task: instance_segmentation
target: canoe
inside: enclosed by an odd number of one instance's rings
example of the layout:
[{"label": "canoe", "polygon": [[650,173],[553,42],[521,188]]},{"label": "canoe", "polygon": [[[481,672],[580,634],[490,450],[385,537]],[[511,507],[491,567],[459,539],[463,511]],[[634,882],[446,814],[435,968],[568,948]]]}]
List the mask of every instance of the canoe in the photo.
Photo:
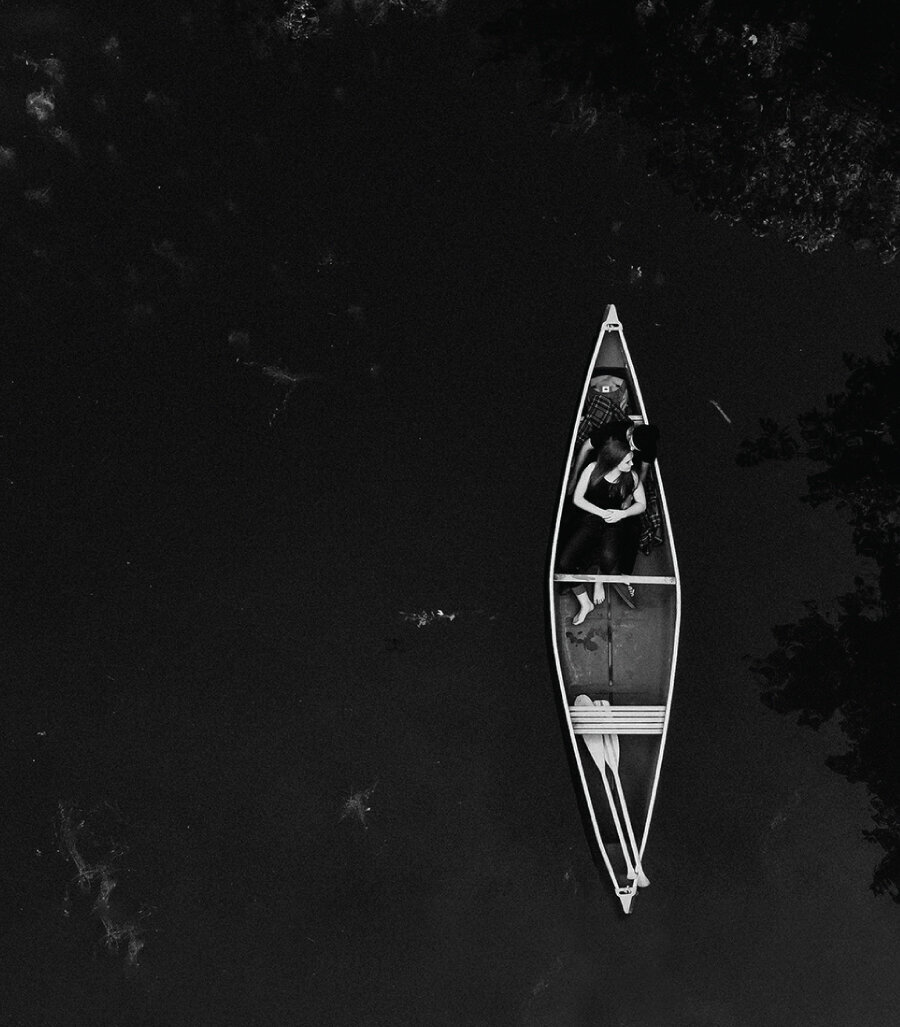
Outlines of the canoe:
[{"label": "canoe", "polygon": [[[637,890],[649,884],[645,855],[671,713],[680,624],[680,580],[665,495],[657,461],[651,467],[647,478],[648,514],[655,503],[657,521],[655,544],[640,553],[629,577],[591,573],[563,574],[557,569],[557,556],[565,540],[560,537],[568,504],[567,487],[580,444],[576,439],[593,381],[603,374],[624,381],[627,399],[612,384],[614,398],[623,400],[615,417],[647,424],[647,413],[616,308],[611,304],[606,310],[581,394],[567,458],[551,547],[549,584],[551,635],[568,743],[574,760],[576,791],[582,795],[594,842],[625,913],[630,913]],[[576,581],[588,582],[589,595],[596,580],[603,580],[606,596],[578,627],[572,623],[579,606],[570,589]],[[633,610],[626,600],[626,582],[634,588]]]}]

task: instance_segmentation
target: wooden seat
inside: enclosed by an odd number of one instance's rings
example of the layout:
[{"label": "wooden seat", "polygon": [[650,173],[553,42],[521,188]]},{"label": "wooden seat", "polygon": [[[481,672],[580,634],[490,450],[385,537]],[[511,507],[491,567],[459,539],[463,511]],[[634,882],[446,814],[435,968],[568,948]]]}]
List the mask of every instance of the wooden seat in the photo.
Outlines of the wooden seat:
[{"label": "wooden seat", "polygon": [[666,706],[646,706],[630,705],[614,706],[586,705],[569,706],[569,712],[575,734],[618,734],[653,735],[662,733],[666,710]]}]

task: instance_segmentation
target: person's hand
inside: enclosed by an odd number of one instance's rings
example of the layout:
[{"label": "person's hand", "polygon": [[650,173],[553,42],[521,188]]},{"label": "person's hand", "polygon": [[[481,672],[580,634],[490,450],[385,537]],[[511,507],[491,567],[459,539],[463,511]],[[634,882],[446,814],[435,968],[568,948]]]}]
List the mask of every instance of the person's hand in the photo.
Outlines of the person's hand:
[{"label": "person's hand", "polygon": [[599,516],[607,523],[614,523],[620,520],[622,516],[622,511],[613,509],[605,509],[600,511]]}]

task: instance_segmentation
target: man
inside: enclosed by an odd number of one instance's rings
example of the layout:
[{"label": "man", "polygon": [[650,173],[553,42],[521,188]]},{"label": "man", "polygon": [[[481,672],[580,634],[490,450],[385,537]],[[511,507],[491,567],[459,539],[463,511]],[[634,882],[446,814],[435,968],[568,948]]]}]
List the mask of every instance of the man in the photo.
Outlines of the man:
[{"label": "man", "polygon": [[568,489],[570,495],[573,491],[581,472],[593,455],[609,437],[616,437],[630,448],[634,455],[635,469],[638,474],[641,484],[645,483],[649,468],[657,456],[659,429],[653,425],[635,425],[629,420],[608,421],[599,425],[592,425],[585,419],[578,431],[577,440],[581,445],[577,452]]}]

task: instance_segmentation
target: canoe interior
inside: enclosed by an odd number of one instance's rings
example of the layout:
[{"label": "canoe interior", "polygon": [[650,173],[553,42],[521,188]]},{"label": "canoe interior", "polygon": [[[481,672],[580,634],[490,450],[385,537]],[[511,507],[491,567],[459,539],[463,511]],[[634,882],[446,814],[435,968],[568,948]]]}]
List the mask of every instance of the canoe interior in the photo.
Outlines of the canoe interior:
[{"label": "canoe interior", "polygon": [[[613,706],[630,705],[664,706],[667,700],[674,643],[675,590],[673,585],[636,585],[637,609],[631,610],[607,585],[607,598],[579,627],[572,626],[572,618],[578,606],[568,589],[558,585],[556,611],[559,653],[568,705],[572,706],[577,695],[584,694],[593,700],[608,699]],[[661,735],[619,735],[620,756],[619,771],[638,841],[645,828],[660,749]],[[596,814],[600,833],[608,852],[615,833],[600,773],[589,754],[582,736],[577,739],[591,804]]]},{"label": "canoe interior", "polygon": [[[581,693],[594,700],[607,699],[613,706],[630,705],[665,706],[668,700],[675,652],[678,596],[675,584],[636,584],[636,609],[629,608],[608,583],[605,600],[577,627],[571,622],[579,607],[569,584],[556,582],[553,587],[556,642],[564,688],[569,707]],[[663,736],[623,734],[619,736],[619,770],[639,846],[645,837]],[[624,865],[601,776],[581,736],[576,740],[588,790],[588,798],[594,810],[601,839],[621,885],[627,884]],[[628,414],[646,419],[641,400],[626,360],[619,331],[607,331],[589,376],[606,373],[626,379],[629,390]],[[633,574],[674,578],[677,572],[666,515],[662,519],[663,544],[647,554],[639,553]],[[655,481],[655,469],[651,469],[649,477]]]}]

